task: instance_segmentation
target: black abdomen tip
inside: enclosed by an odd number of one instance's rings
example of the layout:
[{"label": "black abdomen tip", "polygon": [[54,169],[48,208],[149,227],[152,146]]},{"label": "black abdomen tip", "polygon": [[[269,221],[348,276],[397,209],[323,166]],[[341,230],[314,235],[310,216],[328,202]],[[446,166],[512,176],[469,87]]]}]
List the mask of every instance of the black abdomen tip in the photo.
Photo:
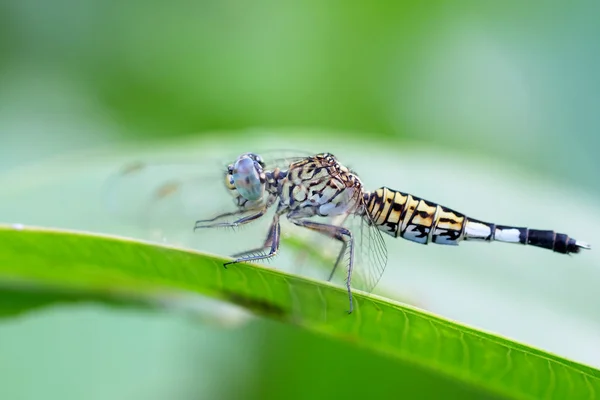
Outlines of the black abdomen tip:
[{"label": "black abdomen tip", "polygon": [[555,244],[554,251],[565,254],[575,253],[579,253],[581,249],[591,249],[590,245],[586,243],[580,242],[572,238],[570,238],[564,234],[557,234]]},{"label": "black abdomen tip", "polygon": [[581,249],[591,249],[590,245],[568,237],[568,235],[547,230],[540,230],[530,229],[528,235],[527,244],[552,250],[556,252],[564,254],[579,253]]}]

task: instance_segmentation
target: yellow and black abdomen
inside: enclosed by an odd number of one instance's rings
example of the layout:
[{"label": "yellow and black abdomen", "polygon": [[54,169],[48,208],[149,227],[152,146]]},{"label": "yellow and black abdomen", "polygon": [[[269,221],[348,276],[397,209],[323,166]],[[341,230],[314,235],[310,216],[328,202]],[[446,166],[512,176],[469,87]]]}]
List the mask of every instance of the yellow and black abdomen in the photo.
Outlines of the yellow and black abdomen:
[{"label": "yellow and black abdomen", "polygon": [[432,242],[437,244],[456,245],[462,240],[475,241],[498,241],[531,245],[548,249],[565,254],[579,252],[580,248],[591,248],[587,244],[579,242],[565,234],[557,233],[551,230],[541,230],[499,225],[468,218],[463,214],[429,201],[408,194],[383,187],[367,194],[368,198],[366,210],[374,224],[382,231],[394,237],[400,237],[415,242],[425,244]]},{"label": "yellow and black abdomen", "polygon": [[462,238],[467,219],[465,215],[432,202],[408,194],[383,187],[371,193],[367,206],[367,211],[378,228],[391,236],[399,237],[419,243],[426,244],[431,241],[440,244],[456,245]]}]

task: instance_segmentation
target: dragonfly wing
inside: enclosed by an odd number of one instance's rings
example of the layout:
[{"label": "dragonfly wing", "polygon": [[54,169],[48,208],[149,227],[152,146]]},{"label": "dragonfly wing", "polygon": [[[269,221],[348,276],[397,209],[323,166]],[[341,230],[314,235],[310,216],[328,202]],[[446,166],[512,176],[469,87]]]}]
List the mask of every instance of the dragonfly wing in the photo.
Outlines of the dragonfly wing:
[{"label": "dragonfly wing", "polygon": [[151,164],[135,163],[123,167],[120,171],[114,174],[107,179],[104,192],[106,206],[110,212],[123,218],[136,220],[147,215],[151,208],[162,202],[176,201],[182,202],[182,206],[172,210],[175,215],[185,214],[187,216],[198,214],[199,208],[208,196],[209,185],[214,185],[215,181],[221,184],[220,191],[226,191],[223,185],[224,174],[217,171],[206,171],[198,170],[197,166],[186,164]]},{"label": "dragonfly wing", "polygon": [[[352,287],[369,293],[376,287],[386,267],[387,261],[387,248],[383,237],[380,231],[363,217],[352,214],[326,218],[323,222],[337,226],[344,226],[353,233],[354,241],[354,263],[351,283]],[[338,241],[332,239],[324,241],[322,236],[308,233],[301,229],[292,238],[283,240],[294,248],[299,256],[296,261],[297,273],[306,273],[318,279],[325,280],[329,279],[340,252],[343,247]],[[344,286],[347,277],[350,258],[350,248],[347,247],[338,264],[331,279],[333,283]],[[305,265],[308,261],[309,265]]]},{"label": "dragonfly wing", "polygon": [[[110,216],[116,220],[122,228],[118,233],[129,234],[145,239],[156,240],[173,244],[186,244],[190,242],[195,221],[199,219],[210,218],[220,213],[235,211],[235,206],[224,184],[224,172],[215,167],[203,168],[195,164],[148,164],[136,163],[124,167],[107,179],[103,192],[105,205]],[[182,236],[188,237],[184,242]]]},{"label": "dragonfly wing", "polygon": [[[370,293],[375,288],[383,274],[387,264],[388,257],[386,244],[380,230],[373,224],[369,220],[367,216],[353,218],[360,221],[360,228],[356,239],[357,241],[356,251],[357,255],[357,262],[356,275],[353,276],[353,286]],[[354,282],[354,277],[356,277],[356,282]]]},{"label": "dragonfly wing", "polygon": [[[239,153],[228,158],[223,157],[208,159],[203,162],[165,162],[161,163],[143,162],[133,162],[124,166],[106,180],[104,194],[104,203],[110,212],[128,222],[148,224],[148,217],[162,209],[171,214],[171,222],[176,222],[179,217],[202,219],[214,216],[214,207],[209,207],[211,212],[206,212],[207,205],[229,203],[230,196],[224,184],[228,164],[234,162]],[[260,153],[265,161],[266,169],[280,168],[286,170],[290,163],[303,158],[311,153],[276,149],[278,150],[266,150]],[[215,212],[227,212],[235,210],[230,207],[220,208]],[[169,203],[172,207],[166,207]]]},{"label": "dragonfly wing", "polygon": [[[106,179],[103,190],[103,203],[110,216],[116,219],[119,233],[174,244],[197,247],[199,232],[194,236],[192,230],[196,221],[210,219],[221,214],[237,211],[230,192],[225,185],[225,178],[228,164],[232,163],[239,154],[229,157],[208,158],[200,162],[134,162],[126,165]],[[303,158],[304,152],[288,150],[270,150],[262,152],[267,168],[278,167],[285,170],[294,160]]]},{"label": "dragonfly wing", "polygon": [[290,164],[315,155],[315,153],[305,151],[283,150],[268,150],[261,152],[256,152],[256,154],[260,155],[263,159],[265,163],[265,169],[270,170],[277,168],[283,170],[287,170]]},{"label": "dragonfly wing", "polygon": [[[333,224],[343,226],[350,230],[353,234],[354,242],[354,261],[351,282],[352,287],[369,293],[376,287],[387,265],[387,248],[383,237],[380,231],[365,217],[352,214],[340,217],[332,221]],[[348,247],[336,271],[334,279],[336,283],[342,284],[347,276],[350,259],[350,250]]]}]

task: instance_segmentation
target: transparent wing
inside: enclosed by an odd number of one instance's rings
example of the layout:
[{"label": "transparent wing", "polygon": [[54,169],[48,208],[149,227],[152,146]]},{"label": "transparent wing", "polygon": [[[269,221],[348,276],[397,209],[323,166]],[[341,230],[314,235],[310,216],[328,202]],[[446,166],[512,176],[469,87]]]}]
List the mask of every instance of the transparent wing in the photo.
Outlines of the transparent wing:
[{"label": "transparent wing", "polygon": [[[239,154],[234,154],[229,157],[189,162],[135,162],[124,166],[107,178],[103,190],[104,203],[111,216],[115,218],[115,233],[197,249],[223,255],[228,255],[254,248],[263,243],[271,220],[270,215],[262,218],[237,232],[232,229],[209,229],[193,232],[195,221],[201,219],[208,219],[223,213],[234,211],[236,208],[229,190],[225,186],[224,182],[227,165],[235,160]],[[263,158],[268,169],[278,168],[285,169],[291,163],[312,155],[312,153],[287,150],[271,150],[258,152]],[[219,309],[216,314],[223,320],[245,322],[245,315],[233,310],[229,312]],[[214,305],[209,304],[205,313],[211,318],[215,312]]]},{"label": "transparent wing", "polygon": [[[383,237],[380,231],[365,217],[353,214],[349,214],[332,219],[332,224],[346,227],[353,233],[355,244],[355,256],[351,284],[352,287],[369,293],[375,288],[384,272],[387,262],[387,248]],[[336,283],[343,284],[347,275],[350,258],[350,249],[347,248],[333,278]]]},{"label": "transparent wing", "polygon": [[[164,199],[179,198],[183,207],[179,207],[174,215],[183,213],[187,216],[193,215],[197,216],[198,206],[211,196],[216,196],[218,191],[224,191],[224,179],[228,163],[232,163],[239,154],[227,158],[211,159],[201,162],[134,162],[124,166],[107,180],[104,191],[106,203],[110,211],[118,213],[124,217],[148,213],[145,210],[149,204],[153,205]],[[291,163],[302,159],[313,153],[288,150],[266,150],[259,153],[265,161],[266,169],[280,168],[285,169]]]},{"label": "transparent wing", "polygon": [[[208,159],[198,162],[181,162],[177,163],[163,162],[148,163],[136,162],[126,165],[107,179],[103,192],[104,202],[109,212],[118,222],[119,227],[116,233],[131,235],[145,239],[190,247],[206,249],[205,243],[216,237],[224,237],[222,233],[211,229],[209,233],[192,232],[196,220],[209,219],[217,215],[237,210],[230,193],[224,184],[227,165],[235,160],[239,153],[228,158]],[[292,162],[312,153],[287,150],[267,150],[260,153],[269,169],[277,167],[284,169]],[[224,255],[237,251],[226,248]],[[226,242],[231,242],[231,236],[227,236]]]},{"label": "transparent wing", "polygon": [[[318,221],[333,225],[346,227],[353,233],[355,242],[355,258],[351,284],[353,288],[370,293],[377,285],[387,265],[387,248],[381,232],[364,217],[351,214],[347,214]],[[309,275],[321,280],[327,280],[331,278],[332,283],[344,286],[350,259],[350,248],[346,249],[333,276],[331,274],[342,247],[339,241],[332,239],[324,239],[323,236],[302,228],[290,227],[295,231],[291,237],[284,237],[282,243],[295,249],[296,256],[294,261],[295,273]]]},{"label": "transparent wing", "polygon": [[[374,290],[381,278],[387,265],[388,257],[387,247],[383,236],[381,232],[377,227],[369,214],[365,213],[364,215],[351,214],[341,222],[354,233],[355,241],[355,266],[352,278],[352,287],[370,293]],[[366,210],[366,203],[362,205]],[[357,173],[353,168],[353,173]]]},{"label": "transparent wing", "polygon": [[118,233],[177,245],[190,246],[193,242],[192,230],[195,220],[221,212],[233,211],[235,207],[223,183],[224,175],[219,169],[191,164],[149,164],[135,163],[126,166],[108,178],[103,191],[104,203],[110,215],[118,225],[119,229]]},{"label": "transparent wing", "polygon": [[[307,157],[313,156],[317,153],[301,150],[281,149],[272,150],[254,151],[254,152],[262,157],[265,162],[265,169],[270,170],[275,168],[286,169],[291,163],[302,160]],[[229,161],[232,162],[235,158],[235,157]]]},{"label": "transparent wing", "polygon": [[388,258],[386,245],[381,232],[369,219],[366,215],[362,217],[356,216],[351,217],[355,225],[359,225],[358,231],[355,229],[357,266],[354,272],[352,282],[352,286],[369,293],[375,288],[384,272]]}]

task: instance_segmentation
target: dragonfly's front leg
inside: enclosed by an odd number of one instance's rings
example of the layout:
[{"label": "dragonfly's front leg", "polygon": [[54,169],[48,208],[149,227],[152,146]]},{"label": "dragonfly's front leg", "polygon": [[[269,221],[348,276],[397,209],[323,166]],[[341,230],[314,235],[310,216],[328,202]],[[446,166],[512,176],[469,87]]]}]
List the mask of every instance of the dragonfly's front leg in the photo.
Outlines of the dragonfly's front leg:
[{"label": "dragonfly's front leg", "polygon": [[307,228],[315,231],[342,242],[343,243],[342,248],[339,254],[334,267],[329,278],[330,281],[338,265],[343,258],[349,247],[349,256],[348,271],[346,279],[346,285],[348,293],[350,306],[348,313],[352,313],[353,309],[353,301],[351,289],[351,280],[354,262],[354,239],[351,231],[346,228],[340,226],[318,223],[304,219],[290,219],[295,225]]},{"label": "dragonfly's front leg", "polygon": [[[257,254],[243,255],[243,254],[254,253],[255,249],[249,252],[244,252],[241,256],[232,261],[225,263],[224,266],[237,263],[244,262],[256,261],[270,258],[276,255],[279,248],[280,242],[280,230],[279,215],[280,214],[276,213],[273,219],[273,221],[269,230],[269,233],[265,242],[265,248],[270,241],[270,249],[269,253],[265,254]],[[259,249],[260,250],[264,248]]]},{"label": "dragonfly's front leg", "polygon": [[249,215],[246,215],[231,222],[225,221],[221,221],[233,216],[240,216],[253,211],[251,210],[238,211],[221,214],[211,219],[207,220],[199,220],[195,222],[194,230],[202,228],[225,227],[236,227],[240,225],[246,224],[255,220],[261,217],[267,212],[267,208],[265,207]]}]

